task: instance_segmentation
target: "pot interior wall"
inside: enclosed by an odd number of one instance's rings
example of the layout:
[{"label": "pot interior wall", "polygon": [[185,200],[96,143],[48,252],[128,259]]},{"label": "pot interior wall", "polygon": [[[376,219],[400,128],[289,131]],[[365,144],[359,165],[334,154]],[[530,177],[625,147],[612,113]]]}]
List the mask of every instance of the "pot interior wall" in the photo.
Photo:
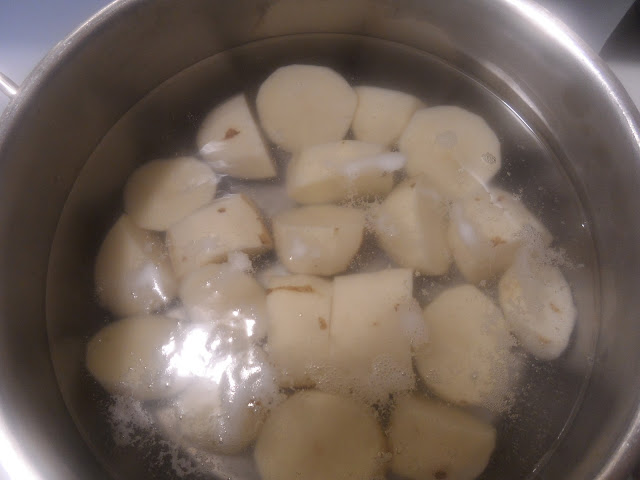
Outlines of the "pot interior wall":
[{"label": "pot interior wall", "polygon": [[[537,466],[547,478],[590,478],[600,471],[636,413],[639,370],[635,346],[640,342],[640,328],[632,323],[637,307],[633,286],[634,273],[640,269],[638,250],[640,227],[630,200],[638,191],[638,146],[631,133],[619,126],[630,119],[615,103],[588,62],[571,48],[571,42],[537,30],[513,2],[386,2],[382,1],[328,2],[225,2],[157,0],[124,2],[113,7],[42,64],[24,88],[23,99],[10,106],[0,126],[1,187],[0,192],[0,304],[2,319],[2,412],[9,429],[23,449],[41,452],[32,461],[47,478],[100,478],[105,475],[72,424],[54,378],[45,331],[45,278],[54,232],[58,229],[49,274],[48,308],[51,343],[59,381],[70,411],[94,450],[105,442],[104,417],[95,416],[88,398],[101,402],[101,391],[90,386],[80,367],[84,340],[106,316],[92,301],[91,265],[100,239],[117,214],[123,181],[135,166],[151,157],[191,152],[190,139],[202,113],[220,99],[240,89],[254,90],[257,82],[278,62],[278,41],[295,56],[333,65],[340,70],[420,92],[432,89],[427,95],[482,109],[492,124],[501,125],[506,114],[512,120],[502,130],[509,154],[522,163],[512,176],[499,178],[504,185],[525,187],[525,200],[552,222],[549,226],[582,270],[571,277],[581,317],[571,350],[558,367],[547,390],[526,392],[533,408],[524,415],[514,461],[506,464],[516,478],[533,470],[541,455],[551,448],[579,402],[592,364],[593,374],[574,422],[567,428],[557,454]],[[362,33],[405,44],[432,53],[413,65],[414,53],[395,45],[352,37],[291,37],[245,47],[232,55],[210,56],[249,41],[304,32]],[[411,71],[401,84],[388,76],[388,63]],[[540,436],[532,441],[523,434],[539,418],[547,418],[551,428],[535,424]],[[121,468],[137,468],[134,456],[121,450]],[[520,122],[505,106],[512,107],[525,122]],[[593,256],[591,229],[599,256]],[[559,223],[568,217],[574,221],[569,226]]]}]

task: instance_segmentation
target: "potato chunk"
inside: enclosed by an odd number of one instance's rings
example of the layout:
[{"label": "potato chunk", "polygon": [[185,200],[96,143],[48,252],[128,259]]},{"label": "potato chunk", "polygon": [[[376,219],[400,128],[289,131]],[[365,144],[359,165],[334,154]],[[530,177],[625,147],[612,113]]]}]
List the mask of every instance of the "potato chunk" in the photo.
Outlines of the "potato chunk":
[{"label": "potato chunk", "polygon": [[357,96],[352,88],[342,76],[327,67],[308,65],[290,65],[279,68],[270,75],[259,88],[256,101],[257,110],[262,127],[271,140],[288,151],[295,152],[309,146],[343,139],[350,127],[357,104]]},{"label": "potato chunk", "polygon": [[404,157],[399,153],[384,152],[380,145],[350,140],[345,140],[339,142],[315,145],[303,150],[290,161],[287,173],[287,192],[291,198],[302,204],[331,203],[364,197],[384,196],[390,192],[393,186],[393,172],[403,167],[405,162]]},{"label": "potato chunk", "polygon": [[445,195],[454,199],[463,197],[482,189],[501,167],[500,143],[494,132],[481,117],[461,108],[453,106],[438,106],[418,110],[413,116],[399,140],[399,150],[407,156],[407,171],[412,176],[423,174]]},{"label": "potato chunk", "polygon": [[179,277],[208,263],[217,263],[225,261],[229,253],[239,251],[249,254],[260,254],[272,248],[272,240],[255,205],[241,193],[220,198],[170,227],[167,232],[167,243],[171,260],[176,273]]},{"label": "potato chunk", "polygon": [[129,317],[113,322],[99,331],[88,343],[86,357],[87,369],[104,388],[111,393],[131,396],[142,401],[164,398],[174,395],[186,385],[188,378],[180,375],[171,365],[171,347],[173,342],[180,338],[180,325],[177,320],[163,316],[144,315]]},{"label": "potato chunk", "polygon": [[100,303],[118,316],[126,316],[157,311],[169,303],[177,295],[177,283],[163,241],[159,235],[151,232],[145,231],[136,226],[127,215],[122,215],[107,234],[97,255],[94,274],[97,293]]},{"label": "potato chunk", "polygon": [[301,387],[315,385],[315,380],[327,366],[329,354],[329,334],[333,288],[332,282],[318,277],[303,275],[292,275],[290,276],[273,276],[268,279],[267,307],[269,315],[268,339],[267,348],[271,360],[280,372],[280,384],[287,387]]},{"label": "potato chunk", "polygon": [[273,220],[273,229],[276,251],[281,262],[290,272],[297,273],[323,275],[332,275],[346,270],[359,249],[362,242],[365,223],[365,214],[358,209],[329,205],[299,207],[277,215]]},{"label": "potato chunk", "polygon": [[192,157],[180,157],[182,158],[156,160],[146,163],[133,172],[129,178],[124,190],[124,208],[131,218],[139,227],[151,230],[164,231],[172,225],[201,207],[211,202],[215,195],[217,184],[216,174],[205,164]]},{"label": "potato chunk", "polygon": [[275,408],[264,424],[255,447],[254,456],[262,480],[371,480],[381,474],[384,465],[381,460],[386,450],[385,439],[373,413],[369,408],[350,399],[316,391],[304,391],[295,394]]},{"label": "potato chunk", "polygon": [[542,223],[519,201],[505,191],[496,188],[485,192],[480,192],[454,204],[451,210],[451,218],[448,234],[449,242],[457,267],[469,282],[478,283],[483,280],[489,280],[502,273],[510,266],[518,249],[525,244],[534,243],[546,246],[551,243],[552,237]]},{"label": "potato chunk", "polygon": [[251,339],[255,341],[265,337],[267,328],[266,293],[252,275],[240,270],[229,264],[209,264],[185,275],[180,286],[180,297],[191,320],[197,322],[209,322],[226,325],[231,328],[238,329]]},{"label": "potato chunk", "polygon": [[352,126],[355,139],[366,142],[375,143],[385,146],[390,146],[397,141],[413,114],[421,105],[421,101],[415,97],[406,93],[389,89],[370,86],[354,87],[358,97],[358,102]]},{"label": "potato chunk", "polygon": [[378,272],[339,276],[334,279],[334,288],[330,326],[331,367],[335,369],[328,378],[321,379],[319,389],[351,390],[368,400],[388,399],[388,394],[413,388],[415,380],[413,373],[411,345],[414,326],[405,324],[406,318],[403,314],[412,303],[413,273],[411,269],[386,269]]},{"label": "potato chunk", "polygon": [[444,291],[424,309],[424,318],[429,334],[429,339],[426,345],[416,352],[415,359],[417,370],[427,385],[435,392],[447,400],[464,405],[482,405],[494,410],[501,410],[509,387],[512,374],[517,368],[516,358],[510,353],[510,348],[515,345],[514,339],[510,336],[500,309],[478,289],[470,285],[462,285]]},{"label": "potato chunk", "polygon": [[379,244],[399,266],[412,268],[426,275],[442,275],[449,270],[451,259],[447,238],[447,207],[436,191],[421,177],[407,181],[395,188],[377,210],[375,218],[375,231]]},{"label": "potato chunk", "polygon": [[486,467],[496,442],[496,431],[493,426],[478,419],[467,413],[432,400],[411,396],[399,399],[392,414],[389,432],[390,448],[393,453],[391,467],[394,472],[407,478],[416,480],[436,479],[475,480]]},{"label": "potato chunk", "polygon": [[[196,379],[168,405],[161,406],[155,413],[156,421],[168,437],[180,443],[213,452],[225,454],[237,454],[250,445],[255,439],[271,405],[278,399],[278,390],[273,378],[273,372],[260,348],[256,347],[246,351],[236,352],[222,352],[217,348],[205,348],[205,344],[201,344],[200,352],[194,352],[204,358],[208,356],[209,362],[203,376]],[[210,337],[207,344],[214,345]],[[224,341],[216,345],[225,346]]]},{"label": "potato chunk", "polygon": [[217,172],[239,178],[248,179],[262,179],[274,177],[276,172],[273,162],[262,139],[258,128],[249,109],[245,95],[241,94],[235,96],[218,106],[206,116],[196,138],[196,142],[201,155],[212,167]]},{"label": "potato chunk", "polygon": [[505,273],[499,283],[499,300],[510,330],[528,352],[543,360],[552,360],[560,356],[567,346],[574,327],[577,313],[569,285],[559,268],[547,263],[545,259],[539,258],[541,254],[535,256],[526,251],[521,251],[514,263]]}]

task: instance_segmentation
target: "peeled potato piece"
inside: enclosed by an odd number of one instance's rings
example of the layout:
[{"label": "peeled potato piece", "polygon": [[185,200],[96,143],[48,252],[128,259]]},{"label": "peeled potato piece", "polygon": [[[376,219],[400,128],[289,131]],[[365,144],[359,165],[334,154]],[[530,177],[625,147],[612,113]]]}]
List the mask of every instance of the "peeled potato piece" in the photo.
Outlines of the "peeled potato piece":
[{"label": "peeled potato piece", "polygon": [[257,110],[262,127],[271,140],[288,151],[295,152],[312,145],[335,141],[344,138],[351,124],[357,103],[357,97],[353,89],[342,76],[327,67],[308,65],[290,65],[279,68],[268,77],[259,88],[256,101]]},{"label": "peeled potato piece", "polygon": [[445,195],[454,199],[463,197],[482,189],[501,167],[500,143],[494,132],[481,117],[459,107],[451,106],[438,106],[418,110],[413,116],[399,140],[399,150],[407,156],[407,172],[412,176],[423,174]]},{"label": "peeled potato piece", "polygon": [[304,391],[295,394],[273,410],[263,426],[255,447],[254,456],[262,480],[370,480],[381,474],[384,466],[382,459],[386,450],[385,439],[373,413],[369,408],[350,399],[316,391]]},{"label": "peeled potato piece", "polygon": [[206,374],[196,379],[168,405],[160,407],[155,414],[156,421],[169,437],[180,443],[213,452],[225,454],[237,454],[250,445],[255,439],[271,405],[278,397],[277,386],[273,380],[273,373],[267,362],[261,349],[255,347],[247,351],[221,355],[210,349],[201,349],[201,357],[210,356],[210,362]]},{"label": "peeled potato piece", "polygon": [[352,208],[329,205],[296,208],[273,217],[273,229],[276,251],[281,262],[290,272],[319,275],[332,275],[346,270],[359,249],[362,242],[365,223],[365,217],[362,211]]},{"label": "peeled potato piece", "polygon": [[377,238],[380,245],[399,266],[412,268],[426,275],[441,275],[447,272],[452,261],[448,244],[446,230],[446,206],[436,191],[432,189],[421,177],[407,181],[396,187],[381,205],[376,213],[374,225]]},{"label": "peeled potato piece", "polygon": [[469,282],[478,283],[483,280],[489,280],[505,271],[511,264],[517,251],[521,246],[532,243],[548,246],[552,240],[551,235],[541,222],[519,201],[505,191],[496,188],[485,192],[480,192],[454,204],[451,209],[450,222],[448,234],[449,242],[456,264],[463,275]]},{"label": "peeled potato piece", "polygon": [[239,178],[248,179],[261,179],[270,178],[276,176],[276,170],[263,141],[258,128],[249,109],[245,94],[235,96],[218,106],[207,115],[197,135],[196,142],[201,155],[212,167],[217,172]]},{"label": "peeled potato piece", "polygon": [[266,295],[264,290],[250,274],[238,269],[232,264],[209,264],[185,275],[180,286],[180,297],[192,321],[221,323],[240,330],[249,338],[253,340],[258,340],[265,337],[267,326]]},{"label": "peeled potato piece", "polygon": [[389,89],[370,86],[354,87],[358,97],[358,103],[352,125],[354,136],[357,140],[389,146],[397,141],[414,112],[420,107],[421,101],[415,97],[406,93]]},{"label": "peeled potato piece", "polygon": [[216,174],[205,164],[191,157],[180,157],[182,158],[156,160],[146,163],[133,172],[129,178],[124,190],[124,208],[131,218],[139,227],[151,230],[164,231],[170,226],[211,201],[215,195],[217,184]]},{"label": "peeled potato piece", "polygon": [[404,324],[404,314],[413,302],[413,272],[409,269],[388,269],[377,272],[339,276],[334,279],[334,285],[330,331],[330,366],[336,370],[327,378],[322,380],[321,389],[351,390],[368,400],[387,400],[389,393],[412,389],[415,384],[412,365],[411,337],[415,330],[414,326]]},{"label": "peeled potato piece", "polygon": [[473,480],[483,472],[495,447],[496,431],[493,426],[467,413],[432,400],[410,396],[399,399],[391,417],[389,432],[390,448],[393,453],[391,468],[395,473],[414,480],[437,479]]},{"label": "peeled potato piece", "polygon": [[287,173],[287,192],[291,198],[302,204],[329,203],[364,197],[384,196],[390,192],[393,186],[393,172],[403,167],[405,162],[404,158],[400,153],[384,152],[380,145],[350,140],[344,140],[339,142],[315,145],[303,150],[290,161]]},{"label": "peeled potato piece", "polygon": [[94,275],[99,302],[118,316],[126,316],[157,311],[166,305],[177,295],[177,285],[171,265],[162,239],[158,234],[142,230],[133,223],[126,214],[120,217],[105,237],[97,255]]},{"label": "peeled potato piece", "polygon": [[517,368],[517,361],[509,350],[515,343],[508,331],[500,309],[476,287],[469,285],[462,285],[444,291],[424,309],[424,318],[429,334],[429,339],[426,345],[416,352],[415,359],[417,370],[426,384],[436,393],[447,400],[463,405],[481,405],[497,411],[502,407],[501,403],[507,394],[512,371]]},{"label": "peeled potato piece", "polygon": [[513,265],[506,271],[499,283],[499,300],[510,330],[528,352],[543,360],[552,360],[560,356],[567,346],[574,327],[577,313],[569,285],[559,268],[546,263],[541,259],[534,257],[523,251],[517,258]]},{"label": "peeled potato piece", "polygon": [[318,277],[303,275],[290,275],[288,276],[272,276],[267,281],[267,307],[269,315],[268,341],[267,345],[270,359],[280,372],[280,384],[287,387],[301,387],[314,385],[316,376],[327,366],[329,351],[329,333],[333,287],[332,282]]},{"label": "peeled potato piece", "polygon": [[175,272],[179,277],[206,264],[223,262],[230,253],[238,251],[253,255],[268,251],[272,246],[272,240],[254,204],[242,194],[235,194],[220,198],[170,227],[167,232],[167,242],[169,253]]},{"label": "peeled potato piece", "polygon": [[180,323],[173,318],[156,315],[144,315],[125,318],[112,323],[100,330],[89,342],[87,348],[86,361],[88,370],[105,389],[114,394],[129,395],[143,401],[165,398],[174,395],[184,387],[189,379],[180,375],[171,365],[171,352],[180,332]]}]

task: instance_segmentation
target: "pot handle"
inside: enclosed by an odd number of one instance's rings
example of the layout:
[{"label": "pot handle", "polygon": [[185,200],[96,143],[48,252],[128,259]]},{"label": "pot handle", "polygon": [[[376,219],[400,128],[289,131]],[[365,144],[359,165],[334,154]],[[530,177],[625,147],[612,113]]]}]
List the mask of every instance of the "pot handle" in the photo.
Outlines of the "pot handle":
[{"label": "pot handle", "polygon": [[7,97],[12,98],[17,95],[19,88],[17,84],[4,74],[0,71],[0,92],[6,95]]}]

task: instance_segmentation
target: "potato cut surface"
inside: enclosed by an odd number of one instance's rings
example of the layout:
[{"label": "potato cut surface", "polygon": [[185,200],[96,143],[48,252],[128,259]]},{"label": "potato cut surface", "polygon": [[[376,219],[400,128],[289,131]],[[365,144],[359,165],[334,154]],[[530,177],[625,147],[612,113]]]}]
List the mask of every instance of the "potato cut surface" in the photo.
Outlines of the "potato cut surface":
[{"label": "potato cut surface", "polygon": [[413,303],[413,271],[409,269],[390,269],[372,273],[364,273],[335,277],[330,328],[330,345],[332,373],[320,383],[322,389],[350,389],[367,399],[387,399],[389,393],[411,389],[414,385],[411,347],[415,326],[405,323],[415,320],[406,314]]},{"label": "potato cut surface", "polygon": [[529,244],[549,245],[552,240],[551,235],[541,222],[518,200],[503,190],[494,188],[486,192],[480,192],[454,204],[451,209],[451,219],[448,232],[449,244],[458,268],[469,282],[478,283],[483,280],[489,280],[505,271],[511,264],[518,249],[522,246]]},{"label": "potato cut surface", "polygon": [[264,424],[256,444],[254,455],[262,480],[369,480],[381,474],[384,465],[383,458],[386,451],[385,439],[373,413],[369,408],[351,399],[311,390],[297,393],[275,408]]},{"label": "potato cut surface", "polygon": [[209,340],[211,346],[197,353],[209,353],[211,357],[204,375],[195,379],[189,386],[167,405],[161,406],[156,412],[155,417],[160,427],[173,439],[179,443],[217,453],[228,454],[237,454],[247,448],[256,438],[269,409],[278,396],[273,374],[262,352],[259,348],[238,352],[223,352],[211,342],[215,336]]},{"label": "potato cut surface", "polygon": [[399,399],[392,414],[389,431],[390,448],[393,453],[391,468],[395,473],[414,480],[439,479],[472,480],[479,476],[486,467],[495,446],[497,432],[493,426],[463,411],[426,398],[408,396]]},{"label": "potato cut surface", "polygon": [[100,303],[118,316],[126,316],[157,311],[174,299],[177,293],[177,283],[164,243],[158,234],[142,230],[133,223],[126,214],[121,216],[107,234],[99,250],[96,260],[94,275],[97,293]]},{"label": "potato cut surface", "polygon": [[167,243],[171,260],[176,274],[180,277],[189,272],[209,263],[219,263],[225,261],[230,252],[244,252],[251,255],[266,252],[272,248],[272,240],[255,205],[247,198],[239,193],[220,198],[170,227],[167,233]]},{"label": "potato cut surface", "polygon": [[287,191],[290,197],[302,204],[332,203],[350,199],[380,197],[389,193],[393,186],[393,172],[403,167],[405,160],[401,154],[384,151],[380,145],[352,140],[343,141],[312,146],[303,150],[290,161],[287,173]]},{"label": "potato cut surface", "polygon": [[257,95],[256,104],[261,125],[268,136],[274,143],[291,152],[296,152],[313,145],[340,140],[344,138],[352,122],[357,103],[357,96],[353,89],[342,76],[328,67],[308,65],[290,65],[276,69],[261,85]]},{"label": "potato cut surface", "polygon": [[323,275],[332,275],[346,270],[361,246],[365,224],[365,215],[361,210],[330,205],[320,205],[296,208],[278,215],[273,220],[273,231],[276,251],[280,261],[290,272],[297,273]]},{"label": "potato cut surface", "polygon": [[508,331],[501,311],[490,299],[474,286],[464,285],[450,288],[439,295],[424,310],[424,318],[429,334],[429,341],[416,353],[415,360],[417,371],[430,389],[446,400],[463,405],[481,405],[494,410],[502,410],[512,377],[517,370],[518,362],[509,349],[516,344]]},{"label": "potato cut surface", "polygon": [[358,97],[358,102],[352,126],[354,136],[357,140],[389,146],[395,143],[399,138],[414,112],[421,106],[421,101],[415,97],[406,93],[389,89],[370,86],[360,86],[354,88]]},{"label": "potato cut surface", "polygon": [[528,352],[543,360],[552,360],[560,356],[567,346],[576,321],[577,312],[569,285],[560,269],[537,258],[529,256],[526,251],[521,253],[511,267],[503,275],[499,283],[499,294],[500,304],[511,331]]},{"label": "potato cut surface", "polygon": [[196,141],[200,154],[216,172],[229,175],[233,177],[247,179],[262,179],[271,178],[276,176],[275,166],[261,137],[260,132],[253,118],[244,93],[231,98],[218,106],[206,116],[197,135]]},{"label": "potato cut surface", "polygon": [[129,216],[139,227],[151,230],[164,231],[173,224],[210,202],[215,196],[217,185],[217,179],[215,174],[206,164],[192,157],[180,157],[182,158],[156,160],[146,163],[133,172],[126,184],[124,192],[124,202],[125,210]]},{"label": "potato cut surface", "polygon": [[111,393],[131,396],[139,400],[156,400],[174,395],[186,385],[187,379],[178,374],[170,365],[170,358],[166,353],[172,342],[180,333],[179,322],[172,318],[156,315],[143,315],[124,318],[107,325],[91,338],[88,344],[86,358],[87,369],[102,386]]},{"label": "potato cut surface", "polygon": [[399,150],[407,156],[407,171],[412,176],[423,174],[447,197],[454,199],[463,197],[483,189],[501,167],[501,159],[500,144],[496,135],[484,120],[479,116],[457,106],[438,106],[419,110],[414,114],[399,140]]},{"label": "potato cut surface", "polygon": [[377,210],[375,221],[375,231],[379,244],[392,259],[401,266],[412,268],[426,275],[442,275],[448,271],[452,260],[447,239],[447,208],[441,197],[422,177],[406,181],[394,189]]},{"label": "potato cut surface", "polygon": [[238,329],[254,341],[265,337],[267,326],[266,294],[263,288],[250,274],[238,269],[233,265],[227,264],[209,264],[189,273],[182,279],[179,292],[180,297],[191,320],[197,322],[210,322],[227,326],[234,329]]},{"label": "potato cut surface", "polygon": [[267,307],[269,315],[268,340],[267,344],[270,359],[280,372],[280,384],[289,387],[301,387],[315,385],[315,380],[327,366],[329,355],[329,334],[333,288],[332,282],[319,277],[304,275],[289,275],[285,276],[272,276],[267,281]]}]

